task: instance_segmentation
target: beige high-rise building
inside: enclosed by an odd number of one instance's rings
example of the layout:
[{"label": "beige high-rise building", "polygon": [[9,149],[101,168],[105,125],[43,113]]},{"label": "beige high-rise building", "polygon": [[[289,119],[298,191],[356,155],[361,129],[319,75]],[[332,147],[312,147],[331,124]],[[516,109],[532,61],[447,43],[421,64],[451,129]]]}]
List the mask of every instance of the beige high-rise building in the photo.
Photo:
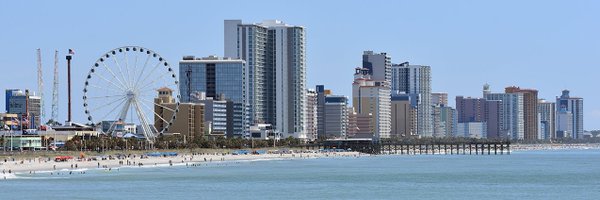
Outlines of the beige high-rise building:
[{"label": "beige high-rise building", "polygon": [[396,95],[391,97],[391,137],[405,137],[409,136],[416,135],[417,117],[416,109],[411,104],[410,97],[407,95]]},{"label": "beige high-rise building", "polygon": [[[197,137],[202,137],[204,134],[204,105],[200,103],[180,103],[176,117],[174,121],[165,132],[171,134],[179,134],[186,135],[188,140],[191,140]],[[167,125],[165,121],[170,119],[165,119],[165,117],[171,116],[176,106],[171,89],[167,88],[158,88],[158,97],[154,99],[155,103],[163,106],[154,106],[155,113],[160,116],[154,115],[154,125],[157,130],[162,130]]]},{"label": "beige high-rise building", "polygon": [[391,91],[385,82],[381,82],[372,80],[368,69],[364,68],[356,68],[355,77],[353,84],[353,107],[358,114],[372,114],[372,125],[374,128],[373,137],[377,139],[386,138],[390,138],[391,126],[391,114],[390,105]]}]

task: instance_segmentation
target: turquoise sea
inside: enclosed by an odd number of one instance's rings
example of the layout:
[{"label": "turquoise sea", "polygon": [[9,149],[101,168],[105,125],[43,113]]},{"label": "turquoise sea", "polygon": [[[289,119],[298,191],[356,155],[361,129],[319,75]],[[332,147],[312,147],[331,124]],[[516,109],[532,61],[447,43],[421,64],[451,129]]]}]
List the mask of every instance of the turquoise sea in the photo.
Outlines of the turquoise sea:
[{"label": "turquoise sea", "polygon": [[514,152],[510,155],[409,155],[368,156],[357,158],[329,158],[286,160],[276,160],[212,163],[198,167],[188,167],[184,165],[169,167],[125,168],[109,171],[90,169],[84,174],[79,173],[55,175],[40,173],[33,175],[25,174],[16,179],[0,181],[0,199],[600,199],[600,150],[564,150],[562,151],[532,151]]}]

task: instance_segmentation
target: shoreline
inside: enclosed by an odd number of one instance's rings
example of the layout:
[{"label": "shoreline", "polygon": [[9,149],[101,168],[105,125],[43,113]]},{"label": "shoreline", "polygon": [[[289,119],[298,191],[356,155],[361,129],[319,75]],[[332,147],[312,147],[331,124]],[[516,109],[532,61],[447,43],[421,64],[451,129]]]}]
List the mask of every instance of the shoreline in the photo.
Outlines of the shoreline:
[{"label": "shoreline", "polygon": [[589,149],[600,150],[600,143],[589,143],[587,144],[511,144],[511,151],[533,151],[558,150],[587,150]]},{"label": "shoreline", "polygon": [[85,171],[94,169],[112,171],[121,168],[130,168],[162,166],[177,166],[187,165],[197,166],[212,163],[232,161],[256,161],[281,159],[285,160],[290,159],[322,158],[345,157],[356,157],[366,155],[358,152],[309,152],[308,151],[295,153],[272,153],[253,155],[254,154],[242,155],[238,155],[219,153],[182,154],[175,156],[170,156],[150,157],[137,154],[124,155],[120,157],[111,157],[111,159],[106,156],[104,160],[99,157],[90,157],[83,159],[71,159],[64,162],[55,162],[52,158],[46,157],[19,159],[14,159],[0,160],[0,179],[12,179],[17,178],[21,174],[34,174],[39,173],[62,174],[66,173],[71,174],[85,174]]}]

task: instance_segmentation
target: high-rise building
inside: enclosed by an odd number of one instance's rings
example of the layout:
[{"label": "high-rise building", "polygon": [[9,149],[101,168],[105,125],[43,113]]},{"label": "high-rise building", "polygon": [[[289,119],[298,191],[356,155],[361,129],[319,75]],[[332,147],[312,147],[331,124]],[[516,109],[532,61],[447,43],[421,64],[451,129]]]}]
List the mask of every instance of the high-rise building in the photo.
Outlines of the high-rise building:
[{"label": "high-rise building", "polygon": [[325,99],[324,111],[325,135],[326,138],[344,138],[347,136],[348,114],[347,108],[348,104],[348,99],[346,96],[334,95],[328,95]]},{"label": "high-rise building", "polygon": [[415,100],[417,108],[417,134],[426,137],[431,137],[433,134],[432,109],[431,100],[431,70],[430,66],[415,65],[411,65],[407,62],[404,63],[392,65],[392,93],[396,94],[403,93],[415,96]]},{"label": "high-rise building", "polygon": [[556,137],[559,138],[571,138],[574,136],[573,131],[573,124],[574,120],[573,119],[574,117],[572,113],[566,110],[566,108],[561,108],[557,111],[556,124]]},{"label": "high-rise building", "polygon": [[448,94],[441,92],[436,92],[431,94],[432,116],[432,121],[433,125],[432,128],[434,137],[450,137],[454,135],[453,131],[457,128],[457,124],[454,124],[456,114],[456,110],[451,107],[448,107]]},{"label": "high-rise building", "polygon": [[214,99],[230,100],[233,105],[230,116],[233,121],[231,125],[233,132],[228,132],[228,136],[241,136],[248,125],[249,116],[246,111],[250,100],[248,91],[245,89],[249,87],[247,80],[246,62],[240,59],[222,58],[212,56],[201,58],[196,58],[192,56],[185,56],[179,63],[179,72],[181,100],[185,103],[192,102],[199,102],[201,96]]},{"label": "high-rise building", "polygon": [[556,103],[552,102],[547,102],[546,100],[542,99],[541,99],[538,104],[538,111],[540,118],[540,138],[538,139],[543,139],[547,140],[556,138]]},{"label": "high-rise building", "polygon": [[457,126],[456,109],[446,106],[442,104],[437,104],[432,107],[433,119],[433,137],[452,137],[455,133]]},{"label": "high-rise building", "polygon": [[[256,24],[242,24],[242,20],[225,20],[224,25],[224,56],[234,58],[238,58],[246,61],[246,94],[248,110],[248,120],[250,124],[265,123],[273,124],[272,120],[267,112],[275,110],[268,110],[267,105],[266,85],[267,81],[265,77],[267,74],[266,68],[267,56],[267,27]],[[272,71],[267,73],[272,76]]]},{"label": "high-rise building", "polygon": [[448,93],[438,92],[434,92],[436,93],[431,93],[431,105],[441,105],[448,106]]},{"label": "high-rise building", "polygon": [[486,104],[487,100],[483,98],[473,98],[469,97],[457,96],[456,99],[456,106],[458,119],[457,119],[459,123],[472,122],[486,122]]},{"label": "high-rise building", "polygon": [[[26,127],[21,127],[24,129],[37,129],[41,124],[41,97],[34,95],[36,94],[25,89],[25,93],[21,90],[6,90],[7,94],[8,106],[7,113],[17,114],[19,119]],[[10,95],[8,94],[10,91]]]},{"label": "high-rise building", "polygon": [[572,130],[570,131],[571,135],[570,137],[575,138],[579,138],[583,135],[584,131],[583,124],[583,98],[577,97],[570,97],[570,90],[563,90],[561,96],[556,98],[557,109],[572,113]]},{"label": "high-rise building", "polygon": [[416,125],[417,115],[416,107],[413,106],[410,99],[410,96],[405,94],[396,94],[391,96],[391,137],[403,137],[412,136],[416,135]]},{"label": "high-rise building", "polygon": [[324,123],[325,118],[324,114],[325,108],[324,110],[325,102],[325,97],[326,97],[324,85],[318,85],[316,86],[317,100],[317,132],[318,138],[326,138],[325,133],[325,121]]},{"label": "high-rise building", "polygon": [[[204,136],[204,105],[200,103],[180,103],[178,108],[179,110],[176,114],[176,119],[165,132],[167,134],[181,134],[186,135],[188,140]],[[173,114],[172,110],[177,106],[173,98],[173,91],[167,87],[158,89],[158,97],[154,99],[155,104],[154,108],[154,112],[159,114],[154,116],[154,126],[156,130],[162,130],[167,126],[166,122],[162,119],[171,117]]]},{"label": "high-rise building", "polygon": [[506,130],[502,129],[504,125],[503,122],[504,111],[503,102],[498,100],[486,100],[486,116],[487,134],[487,138],[490,139],[506,138]]},{"label": "high-rise building", "polygon": [[526,140],[537,140],[539,132],[538,131],[539,120],[538,115],[538,91],[533,89],[522,89],[518,87],[513,86],[505,88],[505,93],[509,94],[512,93],[519,93],[523,94],[523,103],[524,125],[525,129],[524,136]]},{"label": "high-rise building", "polygon": [[502,119],[503,109],[501,100],[488,100],[484,98],[473,98],[469,97],[457,96],[456,101],[457,121],[458,123],[477,122],[486,122],[487,129],[486,132],[487,133],[486,138],[501,138],[503,130],[502,127],[503,120]]},{"label": "high-rise building", "polygon": [[276,20],[270,20],[255,24],[242,24],[242,20],[225,20],[224,48],[225,56],[243,59],[248,63],[248,86],[251,111],[251,124],[264,123],[273,124],[278,132],[287,136],[306,139],[306,115],[305,111],[306,95],[305,28],[301,26],[292,26]]},{"label": "high-rise building", "polygon": [[362,64],[362,68],[368,69],[371,76],[372,80],[377,81],[391,83],[392,74],[391,67],[392,66],[391,62],[391,58],[385,53],[375,53],[372,51],[364,51],[363,54]]},{"label": "high-rise building", "polygon": [[362,68],[356,68],[355,71],[353,86],[353,107],[358,114],[372,114],[372,125],[374,128],[374,139],[390,138],[391,126],[391,93],[389,87],[386,83],[372,80],[368,69]]},{"label": "high-rise building", "polygon": [[501,138],[509,138],[515,140],[521,140],[525,139],[524,104],[524,93],[491,93],[489,89],[489,85],[484,85],[484,98],[488,100],[493,100],[501,102],[501,107],[495,107],[499,110],[501,110],[501,119],[499,123],[502,128],[500,135]]},{"label": "high-rise building", "polygon": [[318,126],[318,122],[319,118],[318,117],[317,96],[318,96],[316,91],[311,89],[308,89],[306,95],[307,93],[306,114],[307,116],[306,121],[307,127],[306,131],[307,135],[307,139],[310,141],[313,141],[318,139],[318,132],[317,134]]},{"label": "high-rise building", "polygon": [[335,95],[332,94],[331,90],[325,89],[324,85],[317,85],[315,92],[315,97],[317,121],[317,129],[318,137],[322,139],[331,138],[344,138],[347,136],[348,124],[348,97],[345,96]]}]

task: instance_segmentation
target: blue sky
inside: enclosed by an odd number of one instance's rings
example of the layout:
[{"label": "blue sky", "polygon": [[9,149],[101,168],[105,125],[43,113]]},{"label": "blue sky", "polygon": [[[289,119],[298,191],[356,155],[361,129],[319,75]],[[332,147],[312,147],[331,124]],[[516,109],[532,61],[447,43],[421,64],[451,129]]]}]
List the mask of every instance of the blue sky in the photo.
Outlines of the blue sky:
[{"label": "blue sky", "polygon": [[81,99],[84,77],[97,58],[107,50],[126,45],[137,45],[150,48],[160,53],[171,63],[175,63],[184,55],[223,55],[223,19],[241,19],[245,22],[259,22],[266,19],[278,19],[290,24],[306,26],[307,30],[307,49],[308,85],[324,84],[335,93],[350,96],[353,68],[361,65],[362,50],[387,52],[395,63],[406,62],[432,66],[433,91],[448,92],[452,98],[457,95],[481,96],[482,84],[490,83],[493,91],[502,92],[504,87],[513,85],[540,90],[540,98],[553,99],[564,89],[571,89],[571,95],[585,97],[585,130],[600,129],[600,96],[594,80],[600,76],[600,27],[598,23],[600,2],[595,1],[361,1],[108,1],[4,1],[0,6],[0,47],[0,88],[30,88],[37,91],[35,49],[42,48],[45,76],[46,114],[50,114],[53,54],[55,49],[60,51],[61,100],[60,121],[66,119],[66,72],[64,57],[69,47],[76,50],[73,66],[74,118],[81,122],[84,118]]}]

